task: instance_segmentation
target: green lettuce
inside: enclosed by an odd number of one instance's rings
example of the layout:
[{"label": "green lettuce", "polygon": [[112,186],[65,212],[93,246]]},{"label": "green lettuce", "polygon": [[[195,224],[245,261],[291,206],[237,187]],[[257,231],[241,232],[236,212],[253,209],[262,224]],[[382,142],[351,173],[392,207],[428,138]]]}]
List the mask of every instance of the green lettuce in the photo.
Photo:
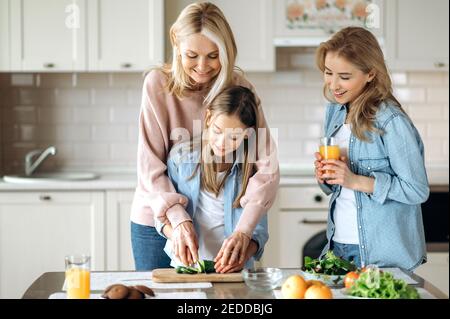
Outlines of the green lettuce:
[{"label": "green lettuce", "polygon": [[369,269],[366,271],[361,273],[359,277],[349,289],[348,292],[351,296],[366,298],[387,299],[420,299],[420,296],[416,288],[407,284],[404,280],[394,278],[392,274],[388,272],[384,272],[379,269]]}]

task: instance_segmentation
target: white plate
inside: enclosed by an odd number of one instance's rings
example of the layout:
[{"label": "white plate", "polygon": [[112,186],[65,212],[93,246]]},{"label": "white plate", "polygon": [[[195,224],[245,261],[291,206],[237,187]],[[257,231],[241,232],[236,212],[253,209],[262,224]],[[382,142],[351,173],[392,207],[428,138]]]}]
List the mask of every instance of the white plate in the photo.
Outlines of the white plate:
[{"label": "white plate", "polygon": [[341,290],[340,288],[340,293],[346,297],[344,298],[353,299],[382,299],[380,298],[375,298],[363,297],[353,296],[349,294],[348,293],[348,292],[346,288],[342,288]]}]

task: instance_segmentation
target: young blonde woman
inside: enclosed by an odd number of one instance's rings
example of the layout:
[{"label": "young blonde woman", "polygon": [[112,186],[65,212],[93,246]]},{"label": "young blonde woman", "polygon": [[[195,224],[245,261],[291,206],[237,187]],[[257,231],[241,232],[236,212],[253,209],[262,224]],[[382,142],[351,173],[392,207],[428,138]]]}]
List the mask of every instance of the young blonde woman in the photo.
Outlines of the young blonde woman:
[{"label": "young blonde woman", "polygon": [[429,196],[429,187],[424,162],[424,146],[417,130],[392,93],[392,86],[382,51],[375,37],[368,31],[362,28],[350,27],[338,32],[328,41],[320,45],[317,52],[317,65],[324,75],[324,94],[331,103],[327,107],[325,119],[325,137],[335,137],[340,147],[342,158],[338,160],[323,160],[319,153],[315,155],[316,177],[322,188],[327,194],[331,194],[327,233],[328,242],[322,254],[331,249],[337,255],[353,261],[359,266],[374,264],[383,267],[399,267],[411,271],[426,261],[426,251],[421,209],[421,205]]},{"label": "young blonde woman", "polygon": [[[186,211],[188,201],[186,197],[178,193],[167,175],[167,156],[174,145],[193,136],[194,128],[201,131],[206,106],[224,89],[231,85],[241,85],[254,91],[252,85],[240,74],[235,71],[235,62],[237,50],[231,29],[220,9],[210,3],[194,3],[184,9],[170,30],[170,38],[173,49],[173,59],[171,64],[152,71],[145,77],[139,125],[138,164],[138,182],[132,206],[131,217],[131,234],[133,253],[137,270],[149,270],[162,267],[169,267],[170,260],[163,251],[166,240],[158,234],[155,228],[155,219],[163,223],[169,223],[173,229],[172,240],[174,247],[174,255],[185,265],[194,263],[198,258],[198,242],[191,216]],[[223,255],[219,262],[226,266],[236,265],[244,259],[254,230],[258,222],[271,206],[275,198],[279,180],[278,164],[274,144],[267,129],[267,133],[259,150],[256,163],[256,174],[250,178],[246,192],[240,200],[243,212],[234,230],[223,242]],[[261,128],[267,128],[260,101],[257,97],[258,113],[258,122]]]},{"label": "young blonde woman", "polygon": [[[267,214],[261,218],[252,234],[248,250],[244,257],[239,263],[231,265],[222,265],[220,261],[223,253],[223,243],[226,237],[230,236],[236,227],[243,210],[240,201],[246,191],[250,179],[254,173],[254,158],[258,137],[258,110],[254,94],[247,88],[240,86],[231,86],[220,93],[206,109],[205,129],[203,133],[192,141],[180,143],[173,147],[168,158],[168,175],[178,193],[183,195],[187,198],[189,203],[186,209],[192,220],[198,236],[199,247],[198,254],[200,260],[215,260],[215,270],[219,273],[236,272],[245,267],[249,268],[253,266],[253,261],[261,258],[268,236]],[[160,234],[170,239],[173,233],[171,223],[163,224],[157,221],[157,229]],[[175,267],[181,264],[173,254],[173,246],[169,240],[165,248],[167,255],[172,259],[171,266]]]}]

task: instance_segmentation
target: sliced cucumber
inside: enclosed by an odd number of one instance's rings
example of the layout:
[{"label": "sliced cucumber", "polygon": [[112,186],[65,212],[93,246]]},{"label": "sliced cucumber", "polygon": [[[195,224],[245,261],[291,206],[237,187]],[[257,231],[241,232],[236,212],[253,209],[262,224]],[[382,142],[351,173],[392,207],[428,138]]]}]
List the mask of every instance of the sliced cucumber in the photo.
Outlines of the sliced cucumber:
[{"label": "sliced cucumber", "polygon": [[188,274],[209,273],[215,273],[214,262],[215,261],[207,260],[200,260],[196,263],[196,267],[177,266],[176,269],[176,273],[183,274]]},{"label": "sliced cucumber", "polygon": [[191,267],[186,267],[186,269],[187,273],[191,274],[195,274],[199,273],[198,269]]},{"label": "sliced cucumber", "polygon": [[177,266],[176,269],[176,273],[183,274],[181,273],[185,273],[185,267],[183,266]]},{"label": "sliced cucumber", "polygon": [[214,265],[215,265],[214,261],[208,260],[206,260],[202,261],[204,262],[204,272],[207,273],[215,273],[215,270]]},{"label": "sliced cucumber", "polygon": [[197,263],[198,267],[197,268],[199,271],[199,273],[204,273],[205,271],[205,261],[203,260],[199,260]]}]

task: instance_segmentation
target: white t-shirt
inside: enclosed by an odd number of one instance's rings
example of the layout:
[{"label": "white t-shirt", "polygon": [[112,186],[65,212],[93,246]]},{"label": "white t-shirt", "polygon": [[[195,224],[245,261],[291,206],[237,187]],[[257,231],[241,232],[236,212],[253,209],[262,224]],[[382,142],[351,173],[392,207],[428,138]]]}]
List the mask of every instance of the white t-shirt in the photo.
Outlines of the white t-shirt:
[{"label": "white t-shirt", "polygon": [[[343,244],[353,244],[358,245],[359,243],[357,216],[357,209],[355,196],[353,190],[343,187],[342,188],[339,196],[336,200],[334,214],[335,232],[332,240]],[[348,159],[348,153],[349,141],[351,134],[350,124],[344,124],[334,136],[340,148],[340,157],[344,156]]]},{"label": "white t-shirt", "polygon": [[[213,260],[219,251],[225,239],[224,212],[224,201],[223,196],[224,188],[222,188],[218,196],[218,197],[202,188],[199,194],[198,201],[195,214],[194,213],[193,223],[197,234],[199,246],[198,255],[200,260]],[[173,256],[172,249],[173,245],[171,240],[167,240],[164,250],[172,259],[170,264],[173,268],[182,264],[177,258]],[[218,172],[217,177],[220,181],[224,176],[226,172]]]},{"label": "white t-shirt", "polygon": [[[218,196],[218,197],[202,188],[200,192],[196,209],[193,221],[198,236],[199,248],[198,253],[200,259],[213,260],[219,251],[224,241],[225,237],[224,214],[224,201],[223,196],[224,188],[222,188]],[[217,175],[218,180],[222,180],[226,172],[218,172]]]}]

